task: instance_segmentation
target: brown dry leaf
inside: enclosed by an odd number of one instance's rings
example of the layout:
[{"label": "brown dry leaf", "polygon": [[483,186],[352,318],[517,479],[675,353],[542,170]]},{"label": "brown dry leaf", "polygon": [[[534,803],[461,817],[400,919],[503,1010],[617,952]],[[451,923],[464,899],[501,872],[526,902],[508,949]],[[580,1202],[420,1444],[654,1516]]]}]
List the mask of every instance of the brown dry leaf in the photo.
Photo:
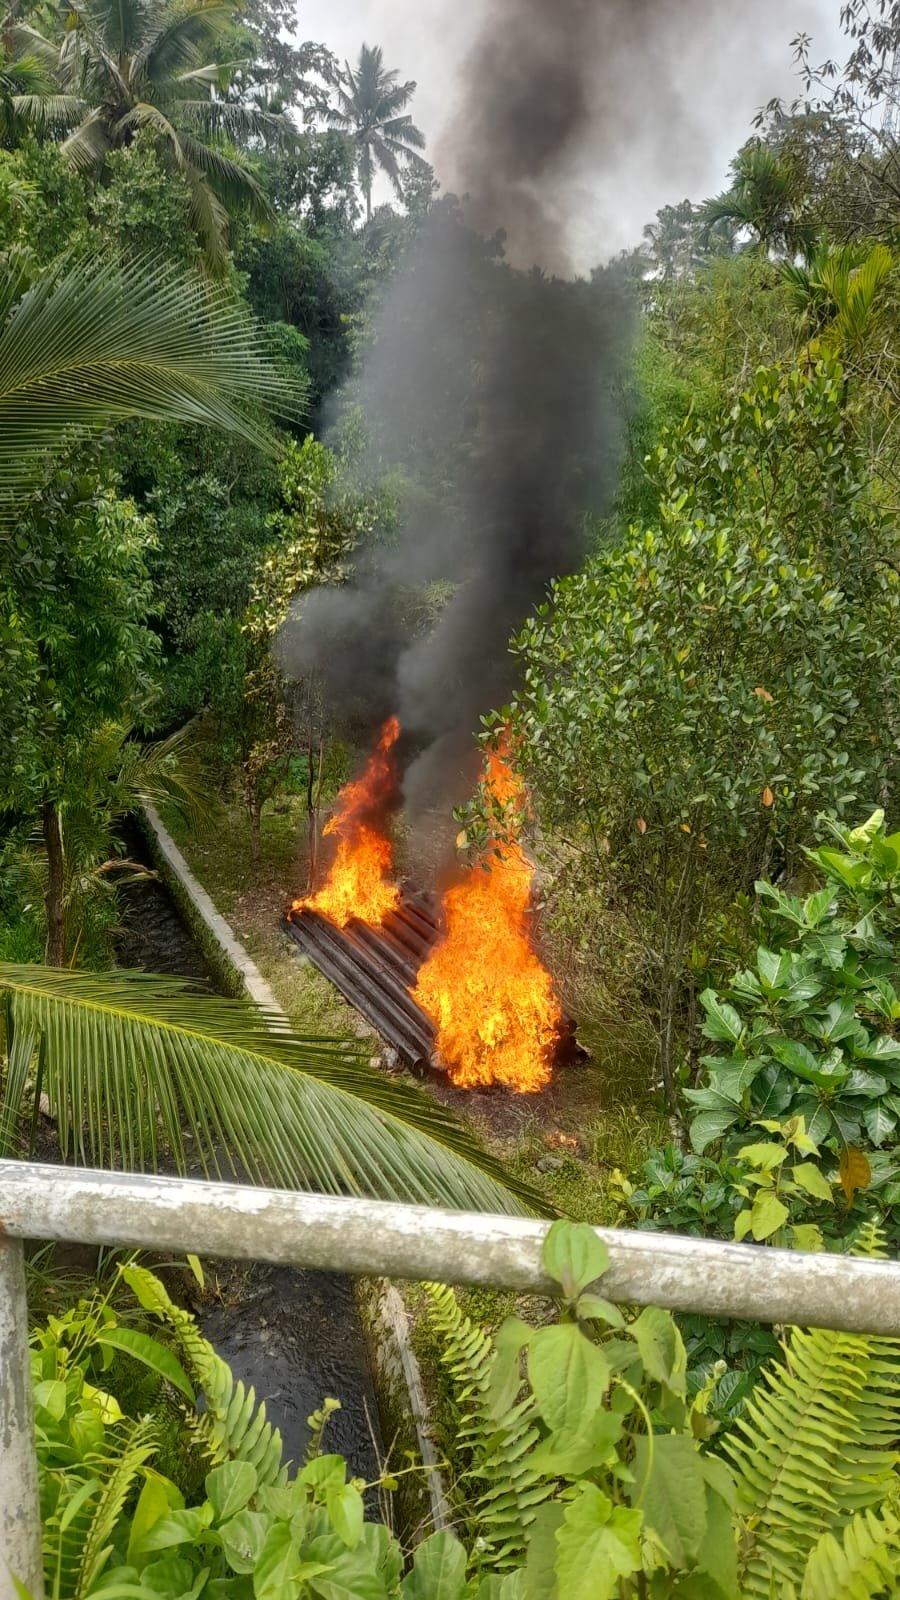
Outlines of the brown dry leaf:
[{"label": "brown dry leaf", "polygon": [[775,797],[773,792],[770,787],[766,786],[762,793],[761,797],[763,806],[767,808],[773,808]]},{"label": "brown dry leaf", "polygon": [[866,1155],[856,1147],[848,1146],[842,1154],[840,1162],[840,1180],[848,1206],[852,1204],[856,1191],[867,1188],[871,1180],[871,1167]]},{"label": "brown dry leaf", "polygon": [[756,687],[753,692],[759,698],[763,701],[768,704],[774,703],[772,695],[763,687]]},{"label": "brown dry leaf", "polygon": [[687,834],[691,834],[692,830],[690,826],[686,823],[681,825],[681,830]]},{"label": "brown dry leaf", "polygon": [[647,830],[647,824],[644,818],[638,818],[636,823],[637,831],[642,835],[646,834]]},{"label": "brown dry leaf", "polygon": [[456,848],[461,851],[466,849],[468,846],[468,836],[466,831],[462,830],[457,836],[456,841]]}]

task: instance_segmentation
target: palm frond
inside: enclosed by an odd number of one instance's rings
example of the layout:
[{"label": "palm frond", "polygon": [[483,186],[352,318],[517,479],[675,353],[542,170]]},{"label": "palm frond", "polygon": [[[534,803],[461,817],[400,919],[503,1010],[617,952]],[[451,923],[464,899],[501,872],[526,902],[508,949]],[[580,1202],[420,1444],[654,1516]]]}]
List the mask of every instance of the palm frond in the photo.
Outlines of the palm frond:
[{"label": "palm frond", "polygon": [[88,114],[62,143],[62,152],[78,171],[87,172],[102,166],[114,147],[107,121],[100,111],[95,109]]},{"label": "palm frond", "polygon": [[219,199],[204,174],[190,163],[184,170],[183,175],[189,194],[189,216],[191,228],[202,244],[206,271],[214,279],[222,276],[227,265],[229,217],[226,208]]},{"label": "palm frond", "polygon": [[239,159],[182,132],[179,137],[181,148],[187,161],[205,177],[227,212],[232,208],[244,207],[257,221],[269,221],[272,215],[271,206],[252,169]]},{"label": "palm frond", "polygon": [[238,142],[260,137],[284,145],[296,142],[298,136],[288,118],[251,106],[211,99],[201,100],[178,99],[173,103],[172,114],[180,123],[184,123],[209,137],[224,137]]},{"label": "palm frond", "polygon": [[256,401],[288,415],[296,406],[288,380],[261,347],[254,323],[226,292],[155,263],[121,268],[88,260],[76,266],[63,265],[23,290],[24,270],[8,262],[0,262],[0,304],[10,306],[0,336],[0,519],[9,517],[40,469],[43,452],[62,447],[68,436],[95,433],[113,418],[136,415],[157,420],[180,420],[214,426],[268,449],[267,436],[241,412],[241,402]]},{"label": "palm frond", "polygon": [[193,4],[160,8],[158,25],[152,29],[135,55],[135,75],[159,82],[187,68],[198,66],[204,48],[214,43],[234,27],[236,6],[220,0],[196,0]]},{"label": "palm frond", "polygon": [[32,25],[21,21],[15,21],[9,25],[9,37],[12,47],[18,52],[33,57],[39,61],[51,80],[57,72],[59,61],[59,44],[49,39]]},{"label": "palm frond", "polygon": [[73,95],[41,93],[37,94],[20,93],[13,96],[11,103],[14,113],[18,119],[37,131],[54,134],[58,134],[71,129],[84,117],[86,106],[83,100]]},{"label": "palm frond", "polygon": [[190,1155],[206,1172],[243,1171],[251,1180],[330,1193],[353,1193],[418,1203],[505,1210],[542,1209],[535,1192],[507,1177],[499,1163],[483,1153],[452,1115],[413,1089],[386,1082],[349,1044],[266,1030],[262,1015],[249,1004],[195,996],[185,984],[139,974],[87,974],[2,964],[0,990],[8,995],[15,1025],[38,1035],[44,1052],[43,1087],[56,1118],[62,1147],[82,1160],[132,1170],[157,1167],[160,1144],[169,1148],[180,1172],[186,1172]]}]

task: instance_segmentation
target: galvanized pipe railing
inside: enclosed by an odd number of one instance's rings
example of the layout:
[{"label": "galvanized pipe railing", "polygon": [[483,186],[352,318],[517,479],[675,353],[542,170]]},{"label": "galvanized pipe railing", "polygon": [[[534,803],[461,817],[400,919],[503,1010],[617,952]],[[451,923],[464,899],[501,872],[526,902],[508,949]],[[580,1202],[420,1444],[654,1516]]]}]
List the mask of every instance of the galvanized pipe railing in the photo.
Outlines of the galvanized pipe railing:
[{"label": "galvanized pipe railing", "polygon": [[[549,1294],[554,1290],[540,1263],[547,1222],[249,1187],[0,1161],[0,1554],[0,1600],[16,1600],[13,1573],[37,1600],[42,1594],[37,1476],[33,1441],[22,1240],[65,1241],[267,1261],[365,1276],[485,1286]],[[647,1305],[720,1317],[900,1335],[900,1263],[795,1252],[661,1234],[597,1228],[610,1250],[610,1269],[603,1279],[603,1295],[622,1304]]]}]

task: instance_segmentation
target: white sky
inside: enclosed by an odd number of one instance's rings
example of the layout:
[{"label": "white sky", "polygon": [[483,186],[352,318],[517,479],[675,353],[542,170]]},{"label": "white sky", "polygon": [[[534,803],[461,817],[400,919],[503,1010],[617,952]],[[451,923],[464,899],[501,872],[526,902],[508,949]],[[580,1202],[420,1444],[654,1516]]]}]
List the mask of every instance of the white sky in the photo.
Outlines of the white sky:
[{"label": "white sky", "polygon": [[[696,137],[676,139],[661,149],[648,142],[617,158],[613,171],[604,171],[602,160],[580,196],[574,231],[582,266],[597,262],[639,242],[643,227],[662,205],[685,198],[702,200],[722,188],[729,160],[750,133],[755,110],[776,93],[791,97],[795,86],[789,42],[801,29],[813,34],[816,61],[832,54],[845,57],[838,20],[841,0],[713,0],[711,28],[687,38],[676,69],[686,113],[697,130]],[[388,65],[419,84],[411,110],[427,137],[431,159],[456,101],[460,66],[476,35],[486,0],[299,0],[297,35],[322,41],[341,57],[355,56],[362,42],[382,45]],[[733,22],[741,16],[740,38]]]}]

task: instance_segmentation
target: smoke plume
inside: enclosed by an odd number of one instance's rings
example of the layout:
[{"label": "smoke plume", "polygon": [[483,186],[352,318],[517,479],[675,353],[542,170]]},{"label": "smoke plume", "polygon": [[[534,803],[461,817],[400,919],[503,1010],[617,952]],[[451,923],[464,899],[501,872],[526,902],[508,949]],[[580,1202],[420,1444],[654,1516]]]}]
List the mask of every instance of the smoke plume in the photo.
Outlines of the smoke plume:
[{"label": "smoke plume", "polygon": [[[507,641],[556,576],[575,570],[583,558],[585,515],[607,508],[615,481],[619,432],[614,384],[629,342],[626,301],[615,272],[572,277],[573,243],[586,170],[612,171],[622,144],[650,119],[667,147],[690,119],[679,96],[677,37],[708,9],[698,0],[492,0],[464,75],[465,92],[438,152],[439,167],[461,199],[438,204],[393,278],[380,310],[365,368],[342,403],[361,406],[369,438],[367,468],[374,476],[388,465],[403,468],[414,491],[404,497],[400,536],[364,555],[349,586],[317,591],[300,602],[283,633],[279,654],[289,673],[320,672],[333,710],[372,728],[396,712],[405,731],[404,803],[414,823],[438,809],[446,815],[471,786],[473,738],[480,717],[506,700],[515,679]],[[444,599],[431,625],[422,626],[422,594]]]}]

